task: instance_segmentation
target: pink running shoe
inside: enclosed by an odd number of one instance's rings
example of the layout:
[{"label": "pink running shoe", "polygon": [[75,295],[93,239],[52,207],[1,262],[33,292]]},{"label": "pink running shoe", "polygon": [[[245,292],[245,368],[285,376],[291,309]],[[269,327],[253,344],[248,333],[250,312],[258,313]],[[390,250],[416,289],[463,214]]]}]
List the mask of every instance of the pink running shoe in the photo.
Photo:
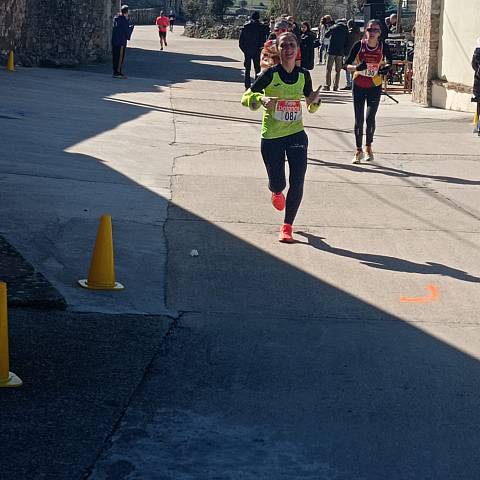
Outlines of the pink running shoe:
[{"label": "pink running shoe", "polygon": [[293,231],[293,229],[292,225],[288,224],[283,224],[281,228],[279,237],[279,241],[283,243],[294,243],[294,240],[292,235]]},{"label": "pink running shoe", "polygon": [[273,205],[275,209],[281,211],[285,209],[285,205],[286,203],[284,194],[281,192],[279,193],[272,193],[271,199],[272,205]]}]

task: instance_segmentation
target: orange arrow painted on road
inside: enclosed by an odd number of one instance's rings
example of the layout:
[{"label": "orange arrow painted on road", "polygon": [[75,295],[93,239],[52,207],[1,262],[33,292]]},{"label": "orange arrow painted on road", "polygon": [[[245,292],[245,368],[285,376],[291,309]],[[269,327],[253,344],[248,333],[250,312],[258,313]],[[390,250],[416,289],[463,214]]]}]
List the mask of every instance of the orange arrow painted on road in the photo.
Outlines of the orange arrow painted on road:
[{"label": "orange arrow painted on road", "polygon": [[399,298],[401,302],[410,303],[428,303],[437,300],[439,297],[439,288],[434,285],[428,285],[424,288],[431,293],[428,295],[417,297],[407,297],[403,296]]}]

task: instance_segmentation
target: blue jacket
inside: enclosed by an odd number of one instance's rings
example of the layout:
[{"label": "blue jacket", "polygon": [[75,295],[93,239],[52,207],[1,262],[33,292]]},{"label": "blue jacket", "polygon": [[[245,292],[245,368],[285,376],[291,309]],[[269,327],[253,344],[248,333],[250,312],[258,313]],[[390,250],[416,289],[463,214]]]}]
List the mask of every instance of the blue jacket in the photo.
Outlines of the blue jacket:
[{"label": "blue jacket", "polygon": [[112,46],[127,46],[128,39],[129,41],[134,28],[134,26],[129,24],[129,20],[123,15],[118,15],[113,19],[112,42]]}]

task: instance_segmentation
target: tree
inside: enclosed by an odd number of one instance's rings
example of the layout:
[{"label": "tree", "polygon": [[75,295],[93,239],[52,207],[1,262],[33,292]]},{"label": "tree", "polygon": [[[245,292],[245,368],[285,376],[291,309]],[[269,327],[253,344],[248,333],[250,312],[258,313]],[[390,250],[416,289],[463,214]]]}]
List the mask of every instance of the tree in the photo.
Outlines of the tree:
[{"label": "tree", "polygon": [[209,0],[208,5],[208,10],[211,15],[215,18],[222,20],[226,12],[229,7],[233,6],[234,2],[233,0]]},{"label": "tree", "polygon": [[304,0],[300,2],[300,8],[298,14],[294,17],[299,21],[308,21],[312,26],[318,26],[320,22],[321,17],[326,13],[325,10],[326,0]]},{"label": "tree", "polygon": [[345,1],[340,4],[331,0],[272,0],[271,5],[271,14],[277,16],[285,13],[294,16],[299,21],[307,21],[313,26],[318,26],[320,20],[323,15],[328,14],[335,16],[338,14],[347,18],[353,18],[358,9],[357,0],[349,0]]},{"label": "tree", "polygon": [[358,0],[356,1],[357,5],[357,8],[361,11],[363,11],[364,6],[366,2],[366,0]]},{"label": "tree", "polygon": [[354,18],[357,10],[356,1],[349,0],[346,2],[345,11],[345,17],[348,19]]},{"label": "tree", "polygon": [[186,18],[190,20],[195,21],[200,17],[204,9],[204,2],[201,0],[183,0],[183,11],[185,14]]},{"label": "tree", "polygon": [[[390,9],[391,8],[396,7],[397,3],[396,0],[385,0],[385,6],[386,10]],[[370,3],[366,0],[356,0],[356,2],[357,6],[360,11],[363,11],[364,5],[368,3]]]},{"label": "tree", "polygon": [[[286,13],[293,16],[297,18],[300,11],[302,0],[272,0],[271,5],[271,10],[273,15],[280,15]],[[319,0],[323,3],[325,3],[321,0]]]}]

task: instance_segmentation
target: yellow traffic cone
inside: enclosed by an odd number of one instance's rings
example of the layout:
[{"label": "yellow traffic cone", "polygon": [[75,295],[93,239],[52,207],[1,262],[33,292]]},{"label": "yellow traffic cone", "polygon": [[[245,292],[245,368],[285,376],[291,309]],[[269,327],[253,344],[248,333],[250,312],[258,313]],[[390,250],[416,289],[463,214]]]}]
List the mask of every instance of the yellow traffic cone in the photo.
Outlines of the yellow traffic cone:
[{"label": "yellow traffic cone", "polygon": [[84,288],[100,290],[121,290],[125,287],[115,280],[112,231],[111,215],[102,215],[98,231],[93,255],[91,261],[88,279],[79,280],[79,284]]},{"label": "yellow traffic cone", "polygon": [[7,65],[7,70],[11,72],[13,72],[15,71],[14,62],[14,53],[12,49],[9,53]]},{"label": "yellow traffic cone", "polygon": [[8,318],[7,295],[7,287],[5,282],[0,282],[0,387],[20,387],[23,383],[21,379],[13,373],[9,371],[9,353],[8,330]]}]

